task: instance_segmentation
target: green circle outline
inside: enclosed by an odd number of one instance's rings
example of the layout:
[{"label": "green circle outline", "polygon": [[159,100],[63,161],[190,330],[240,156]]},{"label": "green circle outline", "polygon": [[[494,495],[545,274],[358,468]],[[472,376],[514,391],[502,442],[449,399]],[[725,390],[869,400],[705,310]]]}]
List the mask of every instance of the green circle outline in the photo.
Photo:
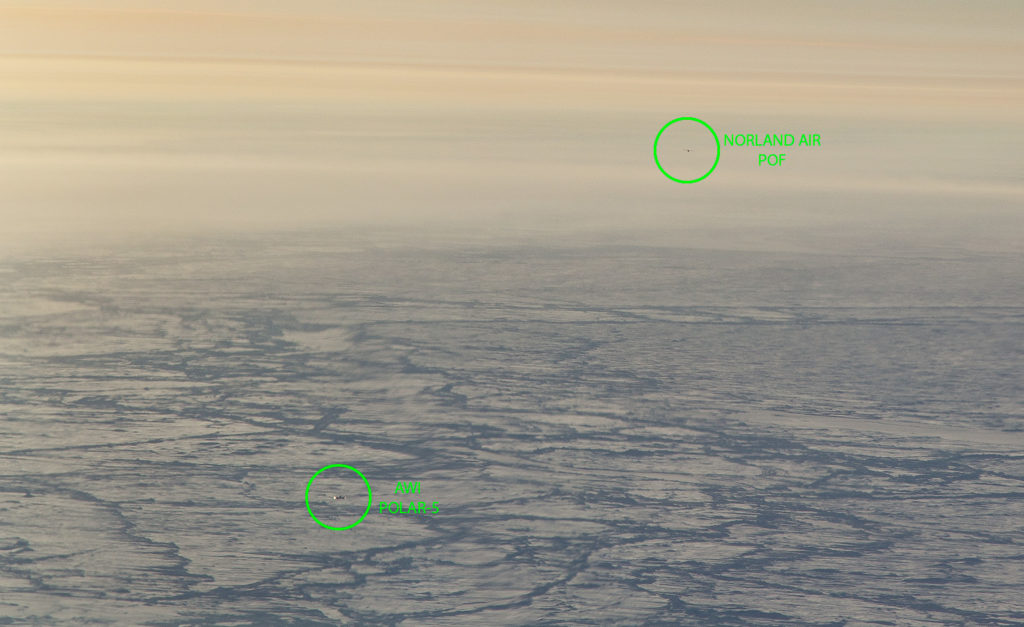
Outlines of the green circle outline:
[{"label": "green circle outline", "polygon": [[[314,473],[309,480],[305,492],[305,502],[307,511],[311,517],[316,523],[329,530],[345,530],[350,529],[360,524],[367,515],[371,507],[372,501],[372,494],[370,484],[364,475],[357,468],[343,464],[331,464],[321,468]],[[366,509],[356,522],[350,525],[343,527],[333,527],[326,524],[319,520],[313,513],[309,500],[309,494],[312,486],[317,476],[322,472],[328,469],[336,467],[343,467],[356,473],[363,481],[367,488],[368,498]]]},{"label": "green circle outline", "polygon": [[[672,120],[667,123],[660,129],[655,138],[653,146],[653,155],[655,163],[663,175],[667,178],[675,182],[683,184],[689,184],[696,183],[705,179],[715,170],[719,162],[721,151],[721,145],[718,136],[712,127],[704,121],[695,117],[680,117]],[[704,174],[698,178],[690,180],[679,179],[669,174],[663,167],[659,161],[657,152],[658,144],[661,136],[670,126],[681,121],[695,121],[702,125],[710,132],[716,143],[716,157],[710,169]]]}]

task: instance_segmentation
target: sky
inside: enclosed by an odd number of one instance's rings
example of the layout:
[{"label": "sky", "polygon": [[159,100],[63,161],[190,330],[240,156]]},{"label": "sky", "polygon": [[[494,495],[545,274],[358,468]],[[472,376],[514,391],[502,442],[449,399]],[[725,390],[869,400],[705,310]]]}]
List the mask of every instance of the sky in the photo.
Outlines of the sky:
[{"label": "sky", "polygon": [[[1016,2],[725,2],[495,1],[377,2],[177,0],[0,1],[0,247],[89,238],[117,239],[164,232],[233,232],[384,225],[568,238],[587,235],[680,244],[785,249],[914,245],[1018,252],[1022,238],[1024,110],[1024,5]],[[818,132],[822,148],[792,152],[782,168],[757,167],[755,150],[725,148],[715,173],[697,185],[679,185],[664,179],[653,163],[651,145],[659,127],[680,115],[700,117],[722,133]]]}]

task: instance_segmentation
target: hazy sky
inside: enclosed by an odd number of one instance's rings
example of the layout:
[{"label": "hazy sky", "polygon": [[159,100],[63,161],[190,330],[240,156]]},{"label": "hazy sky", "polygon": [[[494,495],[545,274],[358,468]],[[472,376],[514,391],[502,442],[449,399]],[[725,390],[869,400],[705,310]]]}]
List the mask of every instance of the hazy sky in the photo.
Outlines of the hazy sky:
[{"label": "hazy sky", "polygon": [[[416,224],[546,233],[651,231],[666,236],[714,233],[724,243],[792,246],[832,239],[898,236],[928,244],[1004,250],[1022,241],[1024,113],[1024,4],[1016,2],[744,2],[476,1],[392,2],[174,0],[24,1],[0,2],[0,247],[38,238],[198,229],[303,228],[321,225]],[[725,149],[717,172],[699,185],[683,186],[666,181],[652,164],[651,141],[666,120],[689,115],[704,118],[721,132],[819,132],[823,148],[791,154],[783,169],[758,168],[752,150]]]}]

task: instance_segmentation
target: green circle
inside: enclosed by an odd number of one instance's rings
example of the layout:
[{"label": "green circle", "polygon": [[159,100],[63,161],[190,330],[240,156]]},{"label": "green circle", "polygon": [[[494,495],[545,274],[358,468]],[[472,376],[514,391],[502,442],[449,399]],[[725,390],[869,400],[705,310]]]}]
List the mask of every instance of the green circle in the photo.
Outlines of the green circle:
[{"label": "green circle", "polygon": [[[361,523],[368,513],[370,509],[372,501],[372,495],[370,485],[365,476],[357,468],[342,464],[332,464],[321,468],[314,473],[307,484],[305,492],[305,502],[307,511],[313,520],[323,527],[332,530],[343,530],[350,529]],[[368,494],[368,500],[366,509],[357,521],[350,525],[343,527],[333,527],[326,524],[319,520],[314,514],[309,502],[309,494],[314,481],[321,472],[334,467],[341,467],[352,471],[358,475],[366,485]]]},{"label": "green circle", "polygon": [[[660,129],[655,138],[653,148],[653,154],[655,162],[662,174],[669,179],[678,183],[685,184],[690,184],[698,182],[706,178],[714,171],[718,164],[721,153],[721,145],[717,135],[712,127],[704,121],[695,117],[680,117],[670,121]],[[690,180],[685,180],[674,177],[665,170],[658,159],[657,149],[661,135],[672,125],[681,121],[695,121],[702,125],[710,132],[716,143],[716,157],[714,162],[708,171],[698,178]]]}]

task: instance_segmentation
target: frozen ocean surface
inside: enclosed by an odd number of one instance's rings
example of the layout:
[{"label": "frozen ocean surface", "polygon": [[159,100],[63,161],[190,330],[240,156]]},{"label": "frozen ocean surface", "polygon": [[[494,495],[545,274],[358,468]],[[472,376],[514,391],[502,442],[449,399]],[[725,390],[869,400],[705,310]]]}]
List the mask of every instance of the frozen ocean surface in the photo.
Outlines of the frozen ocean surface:
[{"label": "frozen ocean surface", "polygon": [[[905,256],[793,254],[619,246],[430,245],[284,236],[264,240],[204,241],[75,255],[7,258],[0,266],[0,624],[464,625],[509,624],[862,625],[1024,625],[1024,257],[951,252]],[[360,468],[372,485],[374,506],[360,526],[342,532],[319,527],[306,512],[304,490],[311,474],[330,463]],[[310,506],[326,523],[348,524],[366,507],[366,489],[343,471],[315,483]],[[438,501],[437,514],[380,514],[379,501]],[[419,481],[420,494],[394,495],[398,481]]]}]

